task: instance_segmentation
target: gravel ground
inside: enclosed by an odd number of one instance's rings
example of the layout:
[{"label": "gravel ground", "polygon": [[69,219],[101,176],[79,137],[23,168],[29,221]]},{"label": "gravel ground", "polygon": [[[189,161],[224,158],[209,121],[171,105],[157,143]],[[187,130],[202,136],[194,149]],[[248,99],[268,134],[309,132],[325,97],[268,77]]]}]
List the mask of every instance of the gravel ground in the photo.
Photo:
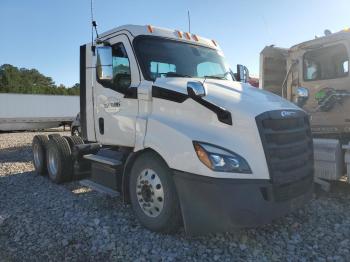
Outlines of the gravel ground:
[{"label": "gravel ground", "polygon": [[335,186],[334,192],[317,194],[314,200],[305,207],[284,218],[277,220],[274,224],[255,229],[247,229],[228,234],[219,234],[200,237],[190,237],[185,235],[183,230],[174,235],[164,235],[153,233],[141,227],[135,218],[130,207],[123,205],[120,198],[112,198],[92,191],[76,182],[60,185],[54,185],[46,177],[42,177],[33,172],[33,166],[31,160],[31,140],[36,133],[0,133],[0,261],[64,261],[99,261],[103,260],[164,261],[189,260],[240,261],[244,260],[255,261],[307,261],[311,260],[326,261],[349,261],[350,253],[350,188],[346,185]]}]

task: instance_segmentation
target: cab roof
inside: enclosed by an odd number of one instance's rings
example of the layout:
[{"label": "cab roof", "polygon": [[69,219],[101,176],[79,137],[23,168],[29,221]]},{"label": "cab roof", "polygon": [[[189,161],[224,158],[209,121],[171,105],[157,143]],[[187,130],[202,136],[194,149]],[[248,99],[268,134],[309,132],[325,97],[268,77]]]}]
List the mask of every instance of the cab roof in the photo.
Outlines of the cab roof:
[{"label": "cab roof", "polygon": [[220,49],[219,45],[213,40],[208,39],[197,35],[192,33],[185,32],[178,30],[176,30],[148,25],[143,26],[141,25],[123,25],[110,30],[103,33],[99,35],[99,40],[105,41],[113,37],[118,33],[123,32],[123,31],[129,33],[132,37],[136,37],[140,35],[144,35],[155,36],[173,39],[191,43],[196,44],[203,45],[212,48],[216,49]]},{"label": "cab roof", "polygon": [[300,43],[291,47],[290,49],[291,51],[295,51],[301,49],[314,48],[318,46],[322,46],[322,45],[327,43],[341,40],[346,39],[350,39],[350,29],[345,29],[345,30],[320,37]]}]

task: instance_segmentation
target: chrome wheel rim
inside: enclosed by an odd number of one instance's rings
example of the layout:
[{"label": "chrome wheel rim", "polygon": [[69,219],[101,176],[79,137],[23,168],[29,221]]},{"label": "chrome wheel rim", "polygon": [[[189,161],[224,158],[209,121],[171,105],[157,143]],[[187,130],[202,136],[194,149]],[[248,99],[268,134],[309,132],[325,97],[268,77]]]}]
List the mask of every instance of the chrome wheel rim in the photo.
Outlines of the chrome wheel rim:
[{"label": "chrome wheel rim", "polygon": [[34,164],[36,167],[40,168],[42,166],[42,162],[43,160],[39,144],[34,144],[33,148]]},{"label": "chrome wheel rim", "polygon": [[50,174],[54,177],[56,177],[58,168],[58,164],[57,155],[56,151],[51,149],[48,153],[49,167]]},{"label": "chrome wheel rim", "polygon": [[164,203],[164,193],[163,186],[159,177],[155,171],[151,169],[146,169],[139,173],[136,184],[136,191],[138,202],[142,210],[147,216],[151,217],[155,217],[159,216],[163,209]]}]

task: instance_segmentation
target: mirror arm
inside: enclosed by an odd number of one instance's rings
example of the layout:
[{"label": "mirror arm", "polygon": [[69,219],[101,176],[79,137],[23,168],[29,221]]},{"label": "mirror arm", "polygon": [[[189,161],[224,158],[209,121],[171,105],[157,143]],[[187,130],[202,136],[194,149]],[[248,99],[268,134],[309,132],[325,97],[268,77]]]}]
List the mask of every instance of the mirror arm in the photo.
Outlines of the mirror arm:
[{"label": "mirror arm", "polygon": [[237,81],[240,82],[241,80],[241,65],[239,64],[237,64],[236,68],[237,66]]},{"label": "mirror arm", "polygon": [[207,92],[205,86],[202,82],[189,81],[187,84],[187,90],[189,97],[194,98],[196,98],[206,96]]},{"label": "mirror arm", "polygon": [[99,39],[96,39],[96,44],[98,45],[107,46],[111,46],[111,45],[108,41]]}]

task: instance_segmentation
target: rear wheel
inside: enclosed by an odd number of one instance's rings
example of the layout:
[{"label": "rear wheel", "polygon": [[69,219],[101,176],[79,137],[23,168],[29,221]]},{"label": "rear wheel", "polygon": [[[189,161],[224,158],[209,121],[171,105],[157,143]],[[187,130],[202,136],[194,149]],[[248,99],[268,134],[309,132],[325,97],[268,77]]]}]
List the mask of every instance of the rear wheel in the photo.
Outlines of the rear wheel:
[{"label": "rear wheel", "polygon": [[52,133],[54,134],[49,134],[48,137],[50,139],[54,137],[61,137],[61,135],[56,133]]},{"label": "rear wheel", "polygon": [[32,145],[33,157],[33,162],[36,172],[41,175],[45,175],[47,174],[46,157],[46,151],[47,145],[49,140],[48,140],[47,136],[43,135],[35,135],[33,139]]},{"label": "rear wheel", "polygon": [[72,180],[73,170],[73,164],[71,156],[71,150],[69,144],[65,138],[61,137],[54,136],[49,140],[48,145],[46,158],[47,160],[47,167],[49,176],[52,181],[58,184]]},{"label": "rear wheel", "polygon": [[141,224],[153,231],[168,233],[174,232],[181,226],[181,213],[177,193],[172,177],[171,171],[164,161],[157,155],[151,152],[147,152],[136,159],[131,171],[129,182],[130,199],[134,211]]},{"label": "rear wheel", "polygon": [[63,136],[67,141],[68,142],[71,149],[73,152],[73,147],[76,145],[84,144],[84,142],[81,137],[77,136]]},{"label": "rear wheel", "polygon": [[[86,160],[82,158],[77,158],[79,159],[75,159],[75,162],[72,158],[74,170],[73,172],[79,179],[82,178],[86,177],[86,174],[82,174],[81,172],[83,172],[87,171],[91,169],[91,162]],[[79,145],[84,144],[84,142],[82,138],[78,136],[63,136],[67,141],[69,144],[72,153],[72,155],[74,150],[73,149],[75,145]],[[77,172],[75,174],[75,171],[79,171]]]}]

